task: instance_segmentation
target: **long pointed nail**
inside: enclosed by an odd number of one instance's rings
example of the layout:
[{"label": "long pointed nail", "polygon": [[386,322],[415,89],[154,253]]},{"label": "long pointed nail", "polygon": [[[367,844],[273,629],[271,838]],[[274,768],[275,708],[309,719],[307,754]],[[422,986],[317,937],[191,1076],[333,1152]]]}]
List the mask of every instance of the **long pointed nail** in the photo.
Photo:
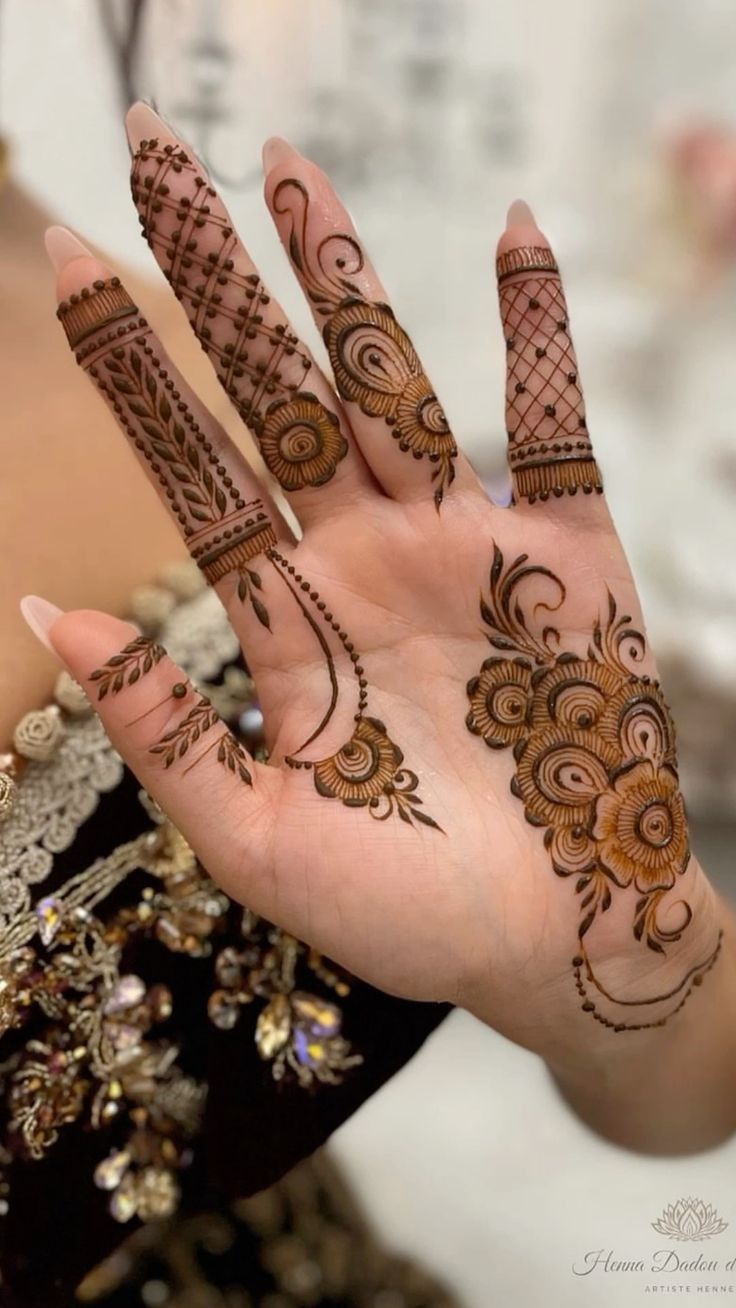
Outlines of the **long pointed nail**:
[{"label": "long pointed nail", "polygon": [[532,210],[526,201],[522,199],[517,199],[510,205],[507,216],[507,229],[513,226],[525,225],[537,226],[536,219]]},{"label": "long pointed nail", "polygon": [[46,230],[44,239],[46,251],[54,269],[58,272],[74,259],[82,257],[92,257],[91,252],[74,233],[67,228],[59,225],[53,225]]},{"label": "long pointed nail", "polygon": [[180,145],[181,141],[171,126],[146,102],[141,100],[134,103],[127,112],[125,119],[125,127],[131,152],[135,154],[143,141],[155,138],[162,144]]},{"label": "long pointed nail", "polygon": [[288,160],[299,156],[298,151],[284,139],[274,135],[264,143],[262,150],[263,173],[268,173],[277,165]]},{"label": "long pointed nail", "polygon": [[26,595],[20,602],[20,609],[23,617],[30,629],[40,642],[51,652],[57,654],[49,638],[49,631],[59,617],[63,616],[63,610],[57,606],[41,597],[33,595]]}]

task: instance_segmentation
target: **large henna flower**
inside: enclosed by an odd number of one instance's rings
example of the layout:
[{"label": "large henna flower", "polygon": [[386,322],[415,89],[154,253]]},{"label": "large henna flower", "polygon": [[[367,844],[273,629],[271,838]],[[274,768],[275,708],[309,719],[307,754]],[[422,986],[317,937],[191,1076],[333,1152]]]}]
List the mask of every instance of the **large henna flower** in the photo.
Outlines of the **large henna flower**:
[{"label": "large henna flower", "polygon": [[516,659],[489,658],[483,664],[479,675],[468,681],[467,692],[471,706],[466,718],[466,725],[473,734],[480,735],[488,746],[495,749],[505,748],[524,738],[528,731],[528,708],[532,674],[530,665],[526,660]]},{"label": "large henna flower", "polygon": [[260,450],[269,469],[286,491],[293,491],[308,486],[321,486],[332,477],[338,464],[347,452],[347,443],[341,432],[337,416],[328,410],[311,394],[299,393],[291,399],[277,401],[269,407],[259,438]]},{"label": "large henna flower", "polygon": [[362,718],[356,725],[351,738],[336,754],[314,764],[315,787],[321,795],[330,798],[338,798],[348,806],[363,806],[377,799],[390,788],[403,760],[403,754],[387,735],[383,724],[372,718]]},{"label": "large henna flower", "polygon": [[676,877],[686,870],[690,855],[685,812],[676,774],[668,765],[658,769],[650,760],[628,766],[618,774],[611,786],[597,801],[592,834],[597,841],[600,866],[619,886],[627,886],[633,882],[641,894],[648,894],[656,889],[668,890],[674,885]]},{"label": "large henna flower", "polygon": [[633,677],[621,685],[610,699],[599,725],[600,732],[607,740],[619,743],[624,760],[647,759],[657,765],[674,764],[676,755],[674,727],[667,704],[656,682]]}]

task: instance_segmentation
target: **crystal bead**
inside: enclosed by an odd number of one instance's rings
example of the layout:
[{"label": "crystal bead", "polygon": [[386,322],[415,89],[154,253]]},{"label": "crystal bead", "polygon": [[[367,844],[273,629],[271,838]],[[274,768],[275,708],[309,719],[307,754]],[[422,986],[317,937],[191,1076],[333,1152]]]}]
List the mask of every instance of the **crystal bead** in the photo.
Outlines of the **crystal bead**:
[{"label": "crystal bead", "polygon": [[129,974],[120,978],[115,984],[103,1005],[103,1013],[110,1014],[120,1012],[135,1006],[143,1000],[146,992],[146,986],[141,978],[133,974]]},{"label": "crystal bead", "polygon": [[215,970],[218,981],[225,987],[236,988],[241,984],[242,976],[242,969],[238,953],[233,947],[227,947],[220,952],[215,963]]},{"label": "crystal bead", "polygon": [[256,1025],[255,1040],[258,1051],[262,1058],[267,1059],[273,1058],[285,1045],[289,1038],[291,1027],[291,1017],[288,999],[284,994],[275,994],[260,1014]]},{"label": "crystal bead", "polygon": [[138,1203],[136,1180],[132,1172],[126,1172],[112,1197],[110,1204],[110,1213],[117,1222],[126,1223],[136,1214]]},{"label": "crystal bead", "polygon": [[43,944],[47,946],[52,943],[61,923],[62,915],[62,906],[59,900],[52,896],[46,896],[37,903],[35,910],[40,938]]},{"label": "crystal bead", "polygon": [[171,1172],[163,1168],[147,1167],[139,1174],[137,1190],[137,1210],[141,1220],[146,1221],[168,1217],[175,1211],[179,1196],[178,1188]]},{"label": "crystal bead", "polygon": [[295,992],[291,998],[292,1005],[295,1015],[299,1021],[306,1024],[311,1032],[316,1035],[327,1036],[334,1035],[339,1031],[341,1023],[341,1013],[335,1006],[321,1001],[317,997],[301,992]]},{"label": "crystal bead", "polygon": [[113,1190],[118,1187],[129,1166],[131,1156],[127,1150],[117,1150],[112,1152],[96,1166],[94,1173],[94,1182],[97,1187],[104,1190]]},{"label": "crystal bead", "polygon": [[211,1021],[219,1030],[230,1030],[235,1026],[239,1015],[239,1006],[236,1000],[224,990],[215,990],[211,995],[208,1002],[208,1014]]},{"label": "crystal bead", "polygon": [[315,1040],[310,1040],[308,1036],[303,1030],[297,1029],[294,1038],[294,1048],[298,1061],[304,1066],[312,1068],[325,1059],[325,1048]]}]

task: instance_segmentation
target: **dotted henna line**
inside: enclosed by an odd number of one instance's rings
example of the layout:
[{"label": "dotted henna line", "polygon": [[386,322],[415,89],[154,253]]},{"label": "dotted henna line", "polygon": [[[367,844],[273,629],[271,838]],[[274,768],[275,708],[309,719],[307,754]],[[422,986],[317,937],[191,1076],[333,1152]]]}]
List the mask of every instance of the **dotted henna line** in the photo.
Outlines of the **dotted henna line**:
[{"label": "dotted henna line", "polygon": [[[316,607],[324,621],[336,635],[352,664],[359,688],[358,709],[354,716],[356,724],[363,718],[367,705],[367,683],[358,653],[355,649],[354,645],[319,595],[288,560],[276,550],[270,548],[267,552],[267,557],[280,566],[294,581]],[[310,769],[313,762],[298,760],[289,755],[285,760],[288,766],[297,769],[303,768]]]},{"label": "dotted henna line", "polygon": [[576,989],[584,1001],[581,1005],[581,1010],[590,1015],[603,1026],[615,1032],[643,1030],[662,1026],[681,1010],[693,992],[694,988],[702,985],[704,978],[713,967],[719,956],[721,950],[723,933],[721,932],[714,953],[701,972],[696,975],[680,1001],[666,1016],[653,1021],[642,1023],[615,1023],[600,1013],[594,1001],[589,998],[589,993],[582,979],[582,969],[585,960],[578,954],[572,960]]}]

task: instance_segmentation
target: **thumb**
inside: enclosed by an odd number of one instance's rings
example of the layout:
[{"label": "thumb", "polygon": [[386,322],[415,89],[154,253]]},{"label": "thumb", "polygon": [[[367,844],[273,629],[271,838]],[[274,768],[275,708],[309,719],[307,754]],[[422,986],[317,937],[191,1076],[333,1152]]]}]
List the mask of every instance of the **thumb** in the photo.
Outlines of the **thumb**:
[{"label": "thumb", "polygon": [[134,626],[101,612],[81,610],[66,613],[33,595],[22,601],[22,612],[35,634],[57,654],[87,694],[115,748],[144,787],[179,830],[210,875],[231,895],[264,917],[271,917],[274,906],[273,878],[269,874],[267,857],[282,777],[276,769],[254,761],[213,708],[159,644],[139,634]]}]

